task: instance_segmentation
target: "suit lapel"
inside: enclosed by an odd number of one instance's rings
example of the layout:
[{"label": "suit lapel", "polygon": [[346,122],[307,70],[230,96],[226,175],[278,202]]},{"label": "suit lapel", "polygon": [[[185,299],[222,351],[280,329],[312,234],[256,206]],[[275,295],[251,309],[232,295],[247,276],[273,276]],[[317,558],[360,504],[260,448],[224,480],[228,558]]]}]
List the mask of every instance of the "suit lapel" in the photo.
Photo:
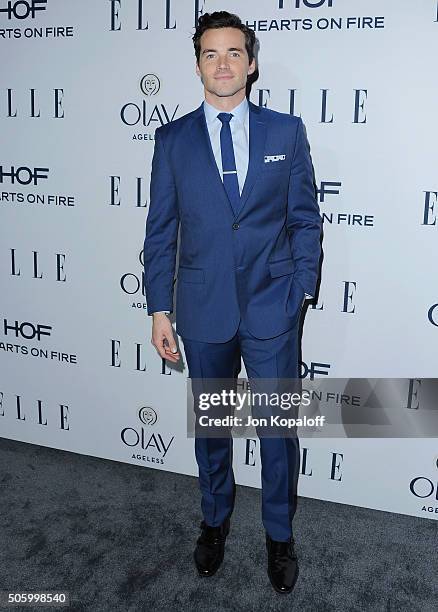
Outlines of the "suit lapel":
[{"label": "suit lapel", "polygon": [[266,138],[266,123],[260,118],[261,112],[260,107],[249,101],[249,160],[247,173],[242,192],[240,208],[237,216],[240,216],[247,201],[257,178],[262,168],[262,164],[264,159],[264,150]]},{"label": "suit lapel", "polygon": [[231,212],[234,218],[234,212],[225,189],[214,155],[211,143],[205,116],[202,103],[198,108],[196,114],[190,133],[194,144],[198,160],[205,161],[206,176],[210,175],[213,187],[217,190],[224,202]]},{"label": "suit lapel", "polygon": [[205,160],[205,167],[207,175],[210,175],[213,184],[218,191],[232,215],[236,219],[240,216],[247,201],[257,178],[262,168],[263,160],[263,155],[266,138],[266,123],[260,118],[261,112],[260,107],[249,101],[249,160],[247,173],[242,192],[238,214],[235,215],[223,184],[222,178],[216,163],[209,135],[205,116],[202,103],[197,109],[190,133],[195,148],[198,160]]}]

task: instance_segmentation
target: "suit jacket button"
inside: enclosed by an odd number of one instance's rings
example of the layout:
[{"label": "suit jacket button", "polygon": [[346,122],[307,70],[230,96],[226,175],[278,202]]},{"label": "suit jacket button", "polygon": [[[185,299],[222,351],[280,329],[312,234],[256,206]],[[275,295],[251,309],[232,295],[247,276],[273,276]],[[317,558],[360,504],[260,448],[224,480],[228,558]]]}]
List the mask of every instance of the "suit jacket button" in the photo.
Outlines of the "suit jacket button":
[{"label": "suit jacket button", "polygon": [[238,223],[233,223],[232,228],[235,230],[239,229],[239,227],[240,227]]}]

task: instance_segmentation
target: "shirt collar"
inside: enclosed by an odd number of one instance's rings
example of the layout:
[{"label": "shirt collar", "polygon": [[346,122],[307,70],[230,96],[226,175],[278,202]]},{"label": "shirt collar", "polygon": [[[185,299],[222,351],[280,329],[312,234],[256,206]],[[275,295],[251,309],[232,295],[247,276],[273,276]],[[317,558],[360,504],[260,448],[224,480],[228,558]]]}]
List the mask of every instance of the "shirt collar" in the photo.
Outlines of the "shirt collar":
[{"label": "shirt collar", "polygon": [[[233,120],[236,120],[242,123],[244,123],[247,114],[249,110],[248,99],[245,97],[238,105],[228,112],[233,113]],[[203,107],[207,123],[209,124],[213,122],[217,117],[218,113],[223,112],[212,105],[205,100],[203,101]]]}]

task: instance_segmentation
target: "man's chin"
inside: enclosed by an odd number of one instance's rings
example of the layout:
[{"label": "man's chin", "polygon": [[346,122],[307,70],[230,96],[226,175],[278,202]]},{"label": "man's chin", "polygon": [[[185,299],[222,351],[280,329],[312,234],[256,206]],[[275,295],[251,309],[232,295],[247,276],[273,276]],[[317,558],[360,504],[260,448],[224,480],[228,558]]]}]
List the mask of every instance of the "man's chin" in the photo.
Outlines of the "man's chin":
[{"label": "man's chin", "polygon": [[229,97],[233,96],[239,92],[243,88],[237,88],[233,87],[232,89],[220,88],[222,89],[209,90],[210,93],[215,95],[218,97]]}]

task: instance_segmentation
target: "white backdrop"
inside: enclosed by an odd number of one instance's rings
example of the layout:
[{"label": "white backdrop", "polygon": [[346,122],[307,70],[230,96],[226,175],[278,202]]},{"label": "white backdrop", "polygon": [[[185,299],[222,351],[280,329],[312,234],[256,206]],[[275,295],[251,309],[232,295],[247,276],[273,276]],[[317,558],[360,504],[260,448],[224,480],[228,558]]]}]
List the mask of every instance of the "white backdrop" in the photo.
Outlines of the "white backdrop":
[{"label": "white backdrop", "polygon": [[[0,91],[0,233],[1,326],[0,331],[0,432],[4,437],[185,474],[197,474],[192,440],[186,438],[185,390],[187,370],[176,371],[163,364],[150,343],[151,318],[147,317],[142,278],[142,251],[155,127],[200,105],[203,89],[195,74],[192,36],[196,12],[230,9],[255,29],[260,43],[259,78],[252,88],[251,101],[281,111],[301,115],[307,128],[324,219],[324,258],[318,303],[306,313],[303,338],[303,376],[318,370],[331,377],[436,377],[437,371],[438,305],[437,260],[438,196],[436,129],[438,8],[436,0],[413,3],[409,0],[263,0],[257,1],[147,0],[31,0],[24,2],[0,0],[0,51],[3,58]],[[430,518],[438,519],[438,451],[436,439],[302,439],[301,495]],[[260,487],[258,440],[235,441],[236,482]],[[139,85],[146,74],[159,79],[159,90],[146,95]],[[154,425],[141,422],[141,407],[152,407],[159,417]]]}]

